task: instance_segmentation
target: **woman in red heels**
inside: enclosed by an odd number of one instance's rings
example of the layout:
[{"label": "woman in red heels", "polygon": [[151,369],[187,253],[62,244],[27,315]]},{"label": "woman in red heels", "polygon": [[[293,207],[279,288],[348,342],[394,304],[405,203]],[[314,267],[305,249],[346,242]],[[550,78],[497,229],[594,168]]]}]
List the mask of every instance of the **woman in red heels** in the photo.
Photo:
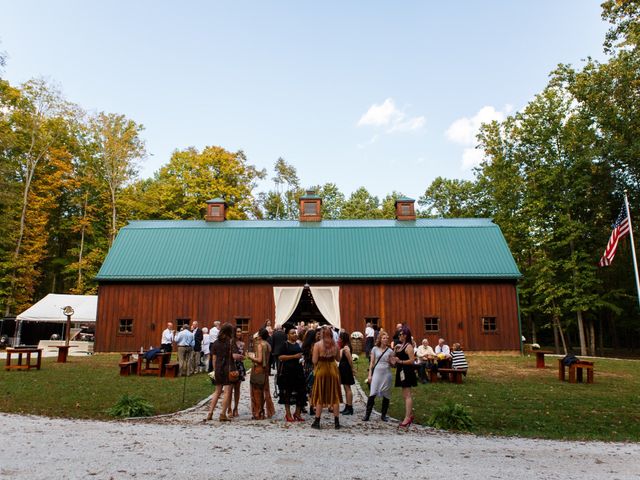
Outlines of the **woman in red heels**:
[{"label": "woman in red heels", "polygon": [[399,334],[399,341],[395,348],[395,358],[396,372],[395,387],[402,387],[402,393],[405,404],[405,417],[398,427],[407,427],[412,423],[414,418],[412,412],[413,404],[411,388],[417,386],[417,379],[414,364],[415,359],[411,331],[407,326],[403,326]]},{"label": "woman in red heels", "polygon": [[[279,398],[278,403],[285,405],[286,414],[285,418],[287,422],[304,421],[300,413],[307,403],[306,384],[303,366],[301,362],[303,354],[301,346],[297,341],[297,328],[290,328],[287,333],[287,341],[283,347],[279,356],[280,370],[278,377]],[[295,403],[295,411],[293,415],[291,413],[291,405]]]}]

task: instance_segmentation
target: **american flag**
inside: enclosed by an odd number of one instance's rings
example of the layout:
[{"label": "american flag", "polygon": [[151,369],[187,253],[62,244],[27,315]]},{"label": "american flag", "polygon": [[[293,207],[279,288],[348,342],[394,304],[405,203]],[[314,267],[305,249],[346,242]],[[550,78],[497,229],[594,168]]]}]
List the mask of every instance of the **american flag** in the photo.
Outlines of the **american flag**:
[{"label": "american flag", "polygon": [[629,233],[630,226],[629,223],[629,219],[625,205],[623,205],[620,212],[613,226],[613,230],[604,253],[599,262],[599,266],[602,267],[611,265],[617,250],[619,240],[625,235]]}]

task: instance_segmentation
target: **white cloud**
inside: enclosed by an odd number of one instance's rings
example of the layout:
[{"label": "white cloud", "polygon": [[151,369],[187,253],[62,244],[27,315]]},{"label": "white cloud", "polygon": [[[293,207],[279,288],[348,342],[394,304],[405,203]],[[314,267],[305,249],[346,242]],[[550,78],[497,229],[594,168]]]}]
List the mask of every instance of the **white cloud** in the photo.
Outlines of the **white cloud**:
[{"label": "white cloud", "polygon": [[454,121],[445,132],[446,137],[453,142],[465,146],[462,156],[462,163],[461,167],[464,171],[470,169],[480,164],[484,157],[484,151],[481,149],[474,148],[477,142],[476,137],[482,124],[494,121],[502,122],[513,110],[512,105],[508,104],[501,111],[492,106],[484,106],[472,117],[463,117]]},{"label": "white cloud", "polygon": [[388,98],[381,104],[374,104],[370,106],[366,113],[363,114],[357,123],[358,127],[366,126],[379,127],[384,127],[387,134],[398,132],[408,132],[421,130],[426,124],[425,116],[409,117],[402,111],[397,108],[392,98]]},{"label": "white cloud", "polygon": [[484,157],[484,150],[470,147],[464,149],[462,159],[462,164],[461,168],[464,170],[469,170],[479,165]]},{"label": "white cloud", "polygon": [[425,125],[426,121],[424,116],[417,117],[411,118],[403,122],[399,122],[394,124],[391,128],[387,130],[387,134],[388,133],[408,131],[413,131],[422,129]]},{"label": "white cloud", "polygon": [[380,105],[374,103],[360,119],[357,125],[360,126],[385,126],[396,122],[402,119],[404,115],[396,107],[393,99],[388,98]]},{"label": "white cloud", "polygon": [[454,121],[446,131],[446,135],[449,140],[464,145],[470,145],[475,143],[478,132],[482,123],[488,123],[492,121],[503,121],[506,115],[511,111],[512,107],[508,104],[503,111],[498,111],[492,106],[484,106],[472,118],[463,117]]}]

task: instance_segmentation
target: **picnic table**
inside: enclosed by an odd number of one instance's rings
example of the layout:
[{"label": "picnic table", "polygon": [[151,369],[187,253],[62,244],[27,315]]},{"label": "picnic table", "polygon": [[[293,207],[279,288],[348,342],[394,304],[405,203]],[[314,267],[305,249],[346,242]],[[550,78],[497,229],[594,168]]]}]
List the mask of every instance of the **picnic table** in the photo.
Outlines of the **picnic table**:
[{"label": "picnic table", "polygon": [[[587,379],[586,383],[594,383],[594,362],[584,361],[578,361],[568,366],[569,372],[568,379],[569,383],[583,382],[583,370],[587,370]],[[560,381],[565,381],[565,366],[563,359],[558,359],[558,376]]]},{"label": "picnic table", "polygon": [[[39,371],[41,367],[42,349],[37,348],[23,347],[10,348],[12,347],[6,349],[6,357],[5,370],[29,370],[34,367]],[[36,363],[32,365],[31,358],[31,354],[36,354]],[[12,356],[17,354],[17,363],[12,364]],[[23,355],[25,355],[25,361],[23,364]]]},{"label": "picnic table", "polygon": [[138,354],[137,365],[137,375],[156,375],[162,377],[165,375],[165,368],[171,357],[171,352],[160,352],[155,355],[154,358],[150,359],[145,358],[144,354]]}]

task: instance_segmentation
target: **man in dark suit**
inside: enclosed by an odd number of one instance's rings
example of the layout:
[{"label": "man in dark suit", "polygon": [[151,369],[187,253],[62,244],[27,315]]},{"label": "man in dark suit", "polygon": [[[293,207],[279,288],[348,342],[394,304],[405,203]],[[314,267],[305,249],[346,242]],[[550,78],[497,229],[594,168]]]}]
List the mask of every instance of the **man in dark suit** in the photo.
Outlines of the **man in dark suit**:
[{"label": "man in dark suit", "polygon": [[191,326],[191,330],[194,336],[194,345],[192,358],[191,373],[197,373],[200,371],[201,353],[202,348],[203,332],[201,328],[199,328],[197,321],[193,321]]},{"label": "man in dark suit", "polygon": [[276,325],[272,337],[271,335],[272,353],[272,363],[277,371],[279,363],[278,358],[282,351],[287,341],[287,335],[284,331],[281,325]]}]

